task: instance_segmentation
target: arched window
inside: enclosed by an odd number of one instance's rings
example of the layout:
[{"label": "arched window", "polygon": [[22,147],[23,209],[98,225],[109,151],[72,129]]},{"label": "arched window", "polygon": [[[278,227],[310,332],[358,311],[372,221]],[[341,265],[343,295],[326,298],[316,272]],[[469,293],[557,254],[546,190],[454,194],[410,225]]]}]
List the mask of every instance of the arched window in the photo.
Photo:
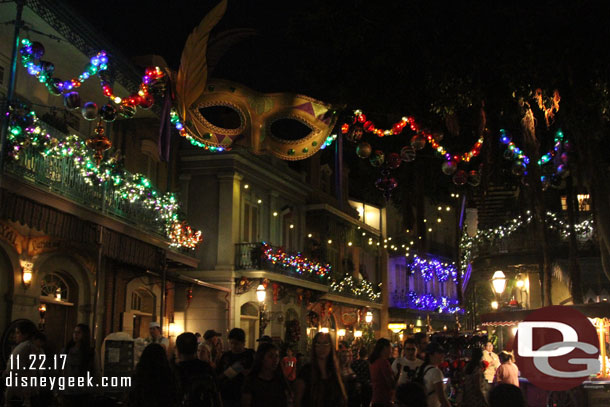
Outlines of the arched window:
[{"label": "arched window", "polygon": [[41,292],[40,294],[42,298],[48,298],[52,299],[56,301],[70,301],[70,297],[69,286],[65,280],[57,273],[48,273],[43,279],[41,283]]}]

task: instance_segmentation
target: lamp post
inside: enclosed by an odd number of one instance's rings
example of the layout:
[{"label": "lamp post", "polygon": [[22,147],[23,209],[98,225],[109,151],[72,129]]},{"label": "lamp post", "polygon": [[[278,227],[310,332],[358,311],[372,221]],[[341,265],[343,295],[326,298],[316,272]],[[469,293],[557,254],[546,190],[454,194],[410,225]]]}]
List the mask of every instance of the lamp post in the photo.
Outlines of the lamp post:
[{"label": "lamp post", "polygon": [[[491,281],[493,290],[497,296],[497,297],[501,305],[501,297],[506,287],[506,276],[500,269],[493,274]],[[502,349],[504,345],[503,342],[503,335],[502,326],[498,326],[498,348]]]},{"label": "lamp post", "polygon": [[264,313],[266,294],[266,290],[265,286],[261,282],[258,286],[256,290],[256,295],[259,302],[259,338],[263,337],[265,327],[264,318]]},{"label": "lamp post", "polygon": [[373,315],[371,311],[367,311],[366,315],[365,316],[365,321],[368,325],[369,324],[371,323],[373,319]]}]

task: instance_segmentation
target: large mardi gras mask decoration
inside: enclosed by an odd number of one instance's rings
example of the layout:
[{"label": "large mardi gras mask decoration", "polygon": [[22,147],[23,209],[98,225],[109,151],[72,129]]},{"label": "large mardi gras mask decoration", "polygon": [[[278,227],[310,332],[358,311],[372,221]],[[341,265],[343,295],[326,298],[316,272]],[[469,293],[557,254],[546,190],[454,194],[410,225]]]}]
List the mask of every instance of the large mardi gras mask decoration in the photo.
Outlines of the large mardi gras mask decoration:
[{"label": "large mardi gras mask decoration", "polygon": [[[209,33],[225,12],[227,1],[223,0],[207,15],[189,37],[186,42],[181,59],[181,65],[175,79],[175,107],[189,135],[205,145],[228,148],[235,143],[249,147],[256,155],[268,152],[279,158],[286,160],[297,160],[304,159],[314,154],[323,146],[337,119],[337,114],[330,105],[305,96],[293,94],[261,94],[242,85],[222,80],[207,80],[207,60],[206,55]],[[231,127],[219,125],[210,116],[211,108],[223,108],[238,118]],[[305,131],[293,132],[294,124],[286,126],[287,122],[298,121]]]}]

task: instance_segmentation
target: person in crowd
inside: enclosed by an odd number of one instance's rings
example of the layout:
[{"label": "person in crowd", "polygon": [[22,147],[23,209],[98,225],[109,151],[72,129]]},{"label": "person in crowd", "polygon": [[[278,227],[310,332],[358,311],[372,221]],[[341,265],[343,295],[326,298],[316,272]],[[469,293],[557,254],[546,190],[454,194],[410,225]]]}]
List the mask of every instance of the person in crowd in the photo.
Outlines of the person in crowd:
[{"label": "person in crowd", "polygon": [[485,379],[489,385],[487,386],[490,388],[494,378],[496,370],[500,365],[499,359],[496,353],[493,352],[493,346],[492,342],[487,342],[484,349],[483,354],[483,361],[487,366],[484,371],[484,375]]},{"label": "person in crowd", "polygon": [[391,343],[385,337],[377,340],[374,348],[369,358],[370,366],[372,389],[372,394],[371,407],[389,407],[392,405],[393,393],[395,386],[395,381],[389,360],[391,352]]},{"label": "person in crowd", "polygon": [[297,373],[298,373],[305,363],[305,356],[303,353],[299,352],[297,352],[296,357],[296,361]]},{"label": "person in crowd", "polygon": [[233,328],[229,333],[228,338],[230,345],[230,350],[224,353],[217,364],[216,370],[220,384],[220,390],[224,407],[239,407],[241,404],[241,394],[242,388],[245,378],[252,367],[254,359],[254,350],[245,348],[245,332],[239,328]]},{"label": "person in crowd", "polygon": [[[72,338],[68,343],[62,353],[67,355],[63,373],[65,377],[86,377],[88,374],[93,376],[94,368],[94,352],[91,346],[91,334],[89,326],[81,323],[76,325],[73,331]],[[70,387],[66,387],[61,396],[62,402],[62,406],[66,407],[86,405],[92,398],[92,389],[88,388]]]},{"label": "person in crowd", "polygon": [[513,363],[511,353],[504,351],[502,351],[499,356],[499,360],[501,364],[496,371],[494,379],[494,383],[505,383],[513,385],[519,388],[519,371],[515,363]]},{"label": "person in crowd", "polygon": [[[39,348],[35,345],[33,339],[37,332],[37,329],[33,322],[26,320],[22,320],[17,325],[15,329],[15,341],[17,344],[10,354],[10,361],[2,375],[3,385],[5,385],[7,377],[14,382],[17,374],[19,378],[36,376],[38,372],[34,370],[23,369],[23,366],[30,364],[30,355],[37,355],[41,353]],[[37,388],[30,387],[8,386],[5,391],[4,398],[6,407],[20,407],[24,405],[29,405],[33,407],[41,406]],[[21,365],[17,365],[17,360],[19,360]]]},{"label": "person in crowd", "polygon": [[217,343],[220,342],[221,333],[217,332],[214,330],[207,330],[204,334],[203,338],[203,342],[198,345],[198,355],[199,359],[208,363],[215,369],[221,354],[218,354]]},{"label": "person in crowd", "polygon": [[314,337],[312,343],[312,350],[310,363],[304,365],[297,375],[297,379],[295,382],[295,392],[294,407],[346,407],[347,403],[347,395],[340,374],[331,337],[328,333],[318,332]]},{"label": "person in crowd", "polygon": [[264,335],[262,336],[256,340],[259,344],[259,346],[264,343],[268,343],[271,344],[273,343],[273,339],[269,336],[268,335]]},{"label": "person in crowd", "polygon": [[270,343],[262,342],[259,346],[255,355],[252,368],[245,380],[242,392],[241,407],[284,407],[292,404],[292,393],[289,386],[279,365],[279,351],[276,346]]},{"label": "person in crowd", "polygon": [[445,357],[445,351],[440,344],[433,342],[428,344],[425,350],[425,357],[424,362],[417,375],[416,382],[422,382],[424,386],[427,398],[427,403],[428,407],[451,407],[446,394],[444,386],[444,376],[442,371],[438,367],[443,361]]},{"label": "person in crowd", "polygon": [[491,390],[489,397],[489,403],[490,407],[525,407],[527,406],[522,392],[521,392],[520,388],[510,384],[504,383],[500,383]]},{"label": "person in crowd", "polygon": [[151,343],[158,343],[164,347],[167,350],[169,346],[169,339],[162,336],[161,326],[160,326],[159,322],[154,321],[149,323],[149,330],[150,336],[145,340],[147,345]]},{"label": "person in crowd", "polygon": [[359,358],[352,362],[352,369],[356,375],[356,379],[360,385],[361,393],[361,407],[369,407],[370,402],[372,395],[370,369],[370,365],[368,359],[368,351],[366,347],[359,348]]},{"label": "person in crowd", "polygon": [[215,380],[215,373],[210,364],[197,358],[197,341],[195,335],[189,332],[185,332],[178,336],[176,340],[177,359],[176,368],[180,392],[181,407],[222,407],[222,403]]},{"label": "person in crowd", "polygon": [[[44,365],[45,371],[38,372],[42,376],[50,377],[53,366],[53,353],[49,348],[46,335],[38,330],[32,338],[33,343],[39,351],[40,353],[45,355],[46,359]],[[49,406],[53,404],[54,397],[49,385],[39,389],[39,400],[41,406]]]},{"label": "person in crowd", "polygon": [[396,359],[392,365],[392,370],[397,380],[397,386],[398,386],[411,381],[415,376],[417,369],[423,364],[423,360],[417,358],[417,354],[418,348],[415,339],[409,337],[404,343],[403,351],[405,356]]},{"label": "person in crowd", "polygon": [[487,398],[487,384],[484,378],[483,372],[485,368],[482,362],[483,352],[480,347],[473,348],[471,359],[466,366],[464,373],[464,384],[463,405],[475,407],[488,407]]},{"label": "person in crowd", "polygon": [[195,333],[195,334],[197,341],[197,343],[198,345],[202,343],[203,340],[201,334],[198,332]]},{"label": "person in crowd", "polygon": [[421,384],[413,382],[407,382],[400,385],[396,388],[395,397],[395,405],[398,407],[427,407],[427,401],[426,394],[424,388]]},{"label": "person in crowd", "polygon": [[179,397],[177,387],[177,379],[169,364],[165,350],[160,344],[153,343],[148,345],[143,351],[135,370],[133,378],[132,386],[129,392],[128,403],[128,407],[175,407],[179,405]]},{"label": "person in crowd", "polygon": [[395,360],[401,357],[401,351],[400,346],[396,345],[397,344],[392,344],[390,358],[388,359],[391,365],[393,364]]},{"label": "person in crowd", "polygon": [[429,343],[429,339],[426,333],[424,332],[419,332],[414,335],[414,337],[418,350],[418,352],[417,357],[422,360],[426,359],[425,358],[425,350],[427,346]]},{"label": "person in crowd", "polygon": [[339,352],[350,349],[349,348],[349,346],[347,342],[343,340],[338,342],[338,352]]},{"label": "person in crowd", "polygon": [[289,346],[286,350],[286,356],[283,357],[281,361],[281,366],[283,374],[287,381],[291,384],[296,380],[297,366],[297,359],[293,355],[292,349]]},{"label": "person in crowd", "polygon": [[339,365],[341,376],[348,398],[348,407],[358,407],[361,403],[361,389],[355,373],[351,368],[352,358],[351,350],[347,346],[343,346],[343,349],[338,352]]}]

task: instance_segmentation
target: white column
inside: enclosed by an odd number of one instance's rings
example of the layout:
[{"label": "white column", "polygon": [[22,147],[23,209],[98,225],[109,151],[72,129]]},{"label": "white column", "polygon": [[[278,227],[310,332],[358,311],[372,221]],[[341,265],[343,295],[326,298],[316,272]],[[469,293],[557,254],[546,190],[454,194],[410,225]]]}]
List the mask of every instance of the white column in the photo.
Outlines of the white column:
[{"label": "white column", "polygon": [[217,175],[219,182],[218,237],[217,259],[216,270],[233,270],[235,263],[235,245],[238,241],[239,237],[239,229],[241,218],[240,208],[241,194],[241,181],[243,177],[239,174],[235,173],[221,174]]}]

